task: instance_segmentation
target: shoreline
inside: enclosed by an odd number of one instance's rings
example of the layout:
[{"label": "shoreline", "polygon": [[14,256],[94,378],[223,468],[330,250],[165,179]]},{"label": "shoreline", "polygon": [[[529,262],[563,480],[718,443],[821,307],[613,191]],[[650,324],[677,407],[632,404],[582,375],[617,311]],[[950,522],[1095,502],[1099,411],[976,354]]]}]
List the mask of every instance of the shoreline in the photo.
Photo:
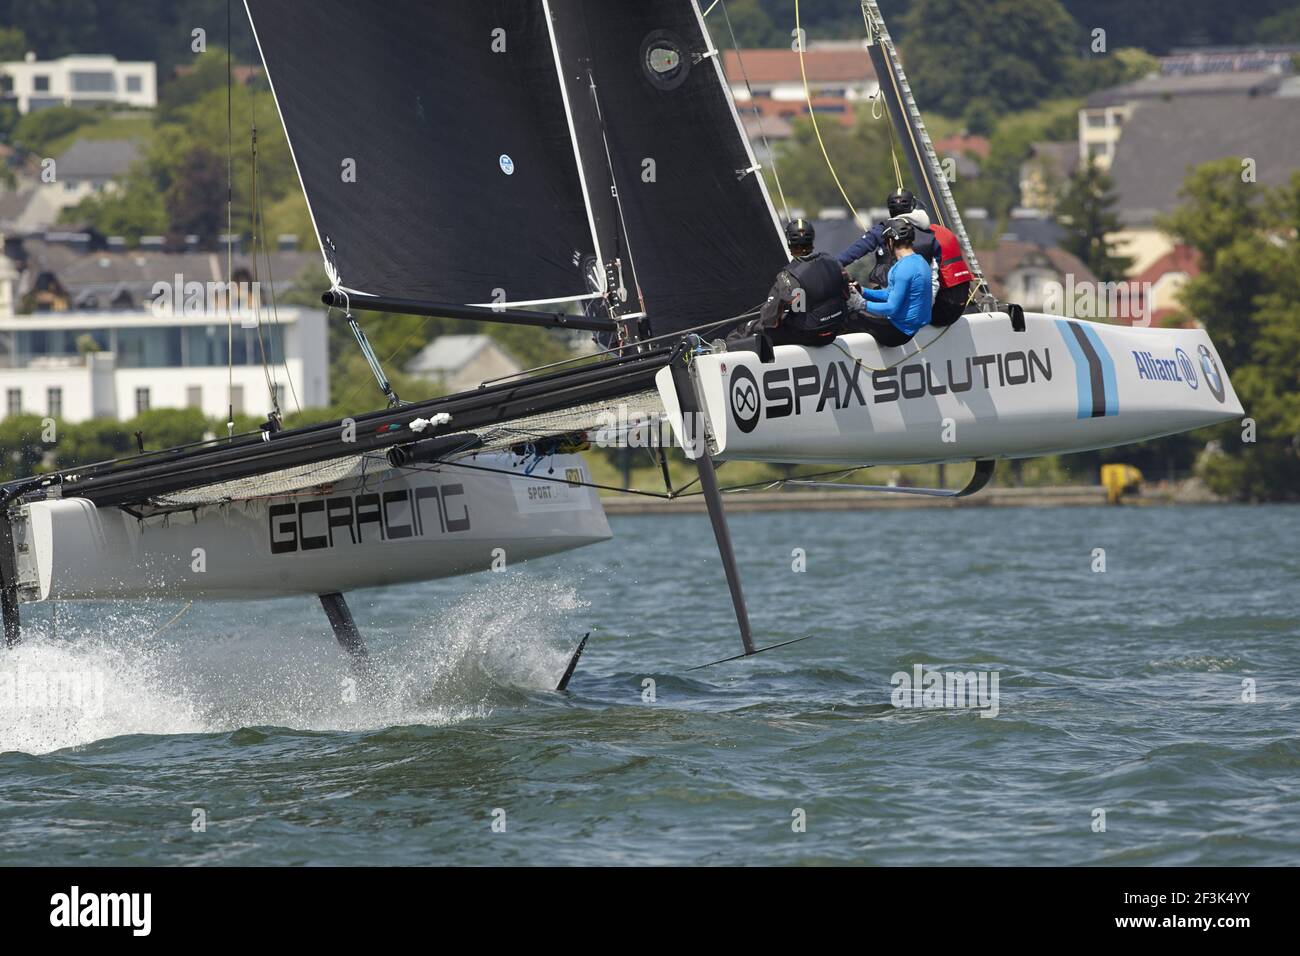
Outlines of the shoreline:
[{"label": "shoreline", "polygon": [[[968,498],[942,498],[869,491],[837,490],[799,490],[736,492],[725,495],[728,512],[829,511],[881,510],[911,508],[1066,507],[1103,507],[1108,505],[1106,489],[1102,485],[990,488]],[[600,498],[607,514],[620,515],[704,513],[706,509],[703,498],[698,495],[667,499],[615,494]],[[1202,487],[1161,484],[1143,487],[1141,493],[1124,496],[1122,506],[1159,506],[1226,503]]]}]

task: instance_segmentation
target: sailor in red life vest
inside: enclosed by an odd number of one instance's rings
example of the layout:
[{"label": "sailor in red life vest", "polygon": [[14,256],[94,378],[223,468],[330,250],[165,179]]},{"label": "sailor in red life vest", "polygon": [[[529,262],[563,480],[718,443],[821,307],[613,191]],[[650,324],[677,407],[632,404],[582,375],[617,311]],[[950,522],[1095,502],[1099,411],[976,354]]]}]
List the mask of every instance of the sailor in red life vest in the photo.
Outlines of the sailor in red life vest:
[{"label": "sailor in red life vest", "polygon": [[955,234],[945,227],[933,223],[930,228],[938,243],[940,251],[938,258],[939,274],[939,287],[933,304],[931,324],[938,327],[951,325],[962,315],[970,301],[970,287],[973,276],[964,259],[960,244]]},{"label": "sailor in red life vest", "polygon": [[967,308],[970,298],[970,283],[973,276],[964,260],[959,239],[945,227],[931,223],[929,216],[923,208],[917,206],[900,216],[911,222],[920,235],[928,235],[935,249],[934,268],[934,294],[931,324],[940,327],[952,325]]}]

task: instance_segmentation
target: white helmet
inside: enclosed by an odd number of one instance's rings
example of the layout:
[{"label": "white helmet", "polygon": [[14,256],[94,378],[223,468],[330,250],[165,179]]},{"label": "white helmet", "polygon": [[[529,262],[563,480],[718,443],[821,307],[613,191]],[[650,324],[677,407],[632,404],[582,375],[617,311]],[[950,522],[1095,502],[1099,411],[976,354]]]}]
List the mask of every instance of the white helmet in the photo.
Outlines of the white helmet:
[{"label": "white helmet", "polygon": [[931,227],[931,222],[927,213],[924,209],[919,206],[912,211],[907,213],[901,214],[900,218],[904,218],[910,221],[916,229],[927,230]]}]

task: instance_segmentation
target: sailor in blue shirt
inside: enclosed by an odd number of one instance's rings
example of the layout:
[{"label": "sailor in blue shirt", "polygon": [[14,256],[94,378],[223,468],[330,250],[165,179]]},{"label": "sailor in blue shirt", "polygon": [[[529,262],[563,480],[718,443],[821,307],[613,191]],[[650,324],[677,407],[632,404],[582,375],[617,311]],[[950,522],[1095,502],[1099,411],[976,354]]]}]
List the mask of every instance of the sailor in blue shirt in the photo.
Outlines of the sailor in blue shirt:
[{"label": "sailor in blue shirt", "polygon": [[847,331],[870,333],[882,347],[900,346],[911,340],[914,334],[931,321],[931,267],[913,248],[915,231],[908,219],[894,218],[886,222],[883,235],[897,261],[889,270],[887,288],[862,290],[865,309],[850,320]]}]

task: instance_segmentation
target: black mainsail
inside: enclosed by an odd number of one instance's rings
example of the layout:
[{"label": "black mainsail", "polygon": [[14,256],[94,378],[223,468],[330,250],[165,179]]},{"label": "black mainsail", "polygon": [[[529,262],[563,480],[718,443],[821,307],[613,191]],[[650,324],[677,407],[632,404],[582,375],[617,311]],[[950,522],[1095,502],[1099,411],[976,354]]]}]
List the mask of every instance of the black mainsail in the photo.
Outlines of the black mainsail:
[{"label": "black mainsail", "polygon": [[573,151],[544,11],[539,0],[477,0],[473,4],[415,0],[360,3],[349,0],[245,0],[323,250],[337,286],[347,292],[431,303],[497,306],[582,299],[591,295],[581,264],[597,252]]},{"label": "black mainsail", "polygon": [[[625,5],[583,0],[498,0],[461,4],[395,0],[379,5],[323,0],[306,7],[294,0],[246,0],[336,290],[413,305],[525,307],[602,297],[612,289],[619,318],[649,317],[642,330],[658,336],[718,323],[715,333],[762,303],[772,277],[789,256],[760,171],[737,119],[717,54],[695,0],[655,0]],[[355,177],[344,175],[347,161],[355,161]]]}]

